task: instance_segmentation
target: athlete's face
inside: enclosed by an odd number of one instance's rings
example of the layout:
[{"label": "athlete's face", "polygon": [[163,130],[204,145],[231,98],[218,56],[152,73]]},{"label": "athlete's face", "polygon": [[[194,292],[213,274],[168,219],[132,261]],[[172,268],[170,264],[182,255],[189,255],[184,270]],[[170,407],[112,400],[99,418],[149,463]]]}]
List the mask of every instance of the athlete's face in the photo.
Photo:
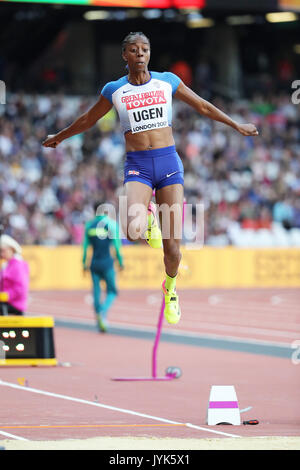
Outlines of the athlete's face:
[{"label": "athlete's face", "polygon": [[144,38],[140,36],[136,36],[133,41],[126,45],[126,49],[123,53],[123,58],[127,63],[130,71],[134,72],[138,72],[147,71],[148,65],[150,58],[150,46],[148,41]]}]

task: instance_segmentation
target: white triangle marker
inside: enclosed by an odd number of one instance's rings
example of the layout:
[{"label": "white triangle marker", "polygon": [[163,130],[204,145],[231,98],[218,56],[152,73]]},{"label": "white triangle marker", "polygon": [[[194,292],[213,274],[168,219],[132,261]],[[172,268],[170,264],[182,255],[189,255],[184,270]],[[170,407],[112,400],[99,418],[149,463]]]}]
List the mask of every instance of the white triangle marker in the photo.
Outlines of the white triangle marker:
[{"label": "white triangle marker", "polygon": [[207,424],[210,425],[225,424],[240,425],[241,423],[240,412],[236,392],[234,386],[224,386],[212,385],[210,392],[207,414]]}]

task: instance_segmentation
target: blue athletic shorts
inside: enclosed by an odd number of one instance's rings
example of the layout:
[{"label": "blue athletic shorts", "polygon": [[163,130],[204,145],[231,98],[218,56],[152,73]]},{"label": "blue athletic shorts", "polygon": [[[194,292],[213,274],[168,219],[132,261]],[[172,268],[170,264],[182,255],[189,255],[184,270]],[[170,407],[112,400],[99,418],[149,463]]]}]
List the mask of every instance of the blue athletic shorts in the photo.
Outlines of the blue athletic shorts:
[{"label": "blue athletic shorts", "polygon": [[184,171],[182,162],[176,151],[175,146],[169,146],[169,147],[132,152],[127,153],[124,170],[124,183],[132,181],[138,181],[147,185],[154,189],[161,189],[162,187],[174,184],[184,184]]}]

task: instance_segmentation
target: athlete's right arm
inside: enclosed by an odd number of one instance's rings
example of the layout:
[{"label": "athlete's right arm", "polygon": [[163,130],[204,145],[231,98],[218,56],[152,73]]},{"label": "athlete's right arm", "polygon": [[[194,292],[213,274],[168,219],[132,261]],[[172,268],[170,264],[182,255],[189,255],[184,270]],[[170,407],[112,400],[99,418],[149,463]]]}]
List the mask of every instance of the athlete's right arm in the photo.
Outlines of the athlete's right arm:
[{"label": "athlete's right arm", "polygon": [[89,129],[100,119],[109,112],[113,105],[109,100],[102,95],[101,94],[98,100],[89,110],[74,121],[71,125],[54,135],[50,135],[43,141],[42,145],[46,147],[56,148],[59,143],[68,138],[74,135],[79,134]]},{"label": "athlete's right arm", "polygon": [[89,225],[90,225],[88,221],[85,226],[85,228],[83,240],[82,246],[83,250],[82,261],[83,266],[83,270],[84,272],[87,268],[86,259],[87,261],[87,251],[90,243],[89,240],[88,233]]}]

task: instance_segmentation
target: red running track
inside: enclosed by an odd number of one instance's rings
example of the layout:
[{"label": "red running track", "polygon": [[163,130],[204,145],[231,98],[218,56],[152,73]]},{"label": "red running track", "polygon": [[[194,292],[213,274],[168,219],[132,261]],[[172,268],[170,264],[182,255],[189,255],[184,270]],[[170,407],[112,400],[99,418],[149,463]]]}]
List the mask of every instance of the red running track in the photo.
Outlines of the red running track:
[{"label": "red running track", "polygon": [[[166,366],[175,365],[182,369],[183,375],[178,379],[165,382],[114,382],[112,377],[150,375],[152,341],[76,329],[57,327],[54,332],[57,359],[61,365],[55,367],[25,368],[3,367],[0,371],[1,408],[0,439],[19,438],[34,440],[53,440],[102,436],[140,436],[206,438],[236,436],[300,436],[299,377],[300,364],[294,363],[291,359],[172,343],[161,342],[159,348],[159,373],[163,376]],[[199,290],[181,292],[182,321],[175,328],[164,324],[164,331],[173,330],[195,332],[222,337],[240,338],[288,345],[300,339],[299,290],[262,289],[258,290]],[[88,292],[37,292],[31,294],[29,314],[52,315],[57,319],[68,319],[74,322],[95,322]],[[111,311],[110,320],[112,325],[131,325],[143,328],[155,328],[159,311],[161,296],[155,292],[128,292],[122,292]],[[210,386],[217,385],[235,385],[240,409],[253,407],[242,415],[243,420],[255,418],[261,422],[258,426],[205,426],[206,414]],[[27,386],[20,385],[20,378],[26,379]]]},{"label": "red running track", "polygon": [[[290,345],[294,341],[300,339],[300,289],[295,289],[207,289],[203,290],[186,290],[180,292],[180,303],[183,314],[179,324],[174,327],[168,326],[168,330],[198,333],[224,337],[230,337],[268,341]],[[145,291],[121,291],[108,317],[112,325],[117,325],[155,328],[162,298],[160,292],[149,290]],[[71,293],[55,291],[57,292],[35,292],[31,294],[29,312],[35,314],[50,314],[57,318],[63,319],[94,322],[94,316],[91,304],[92,298],[89,292],[76,291]]]}]

